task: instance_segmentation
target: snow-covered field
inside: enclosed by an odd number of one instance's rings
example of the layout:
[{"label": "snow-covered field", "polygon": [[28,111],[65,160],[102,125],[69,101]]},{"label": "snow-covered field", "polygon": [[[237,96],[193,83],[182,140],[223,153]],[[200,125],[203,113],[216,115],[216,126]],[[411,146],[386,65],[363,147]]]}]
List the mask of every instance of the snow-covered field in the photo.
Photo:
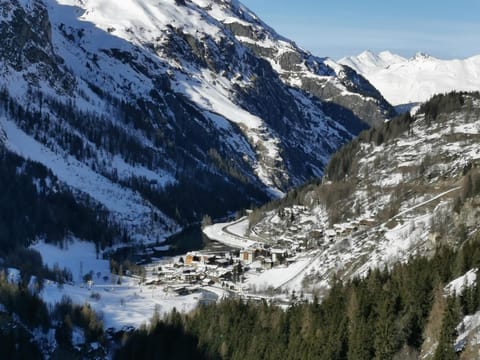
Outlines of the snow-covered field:
[{"label": "snow-covered field", "polygon": [[[47,280],[40,295],[47,304],[59,303],[64,295],[70,297],[74,303],[81,305],[88,302],[103,319],[105,328],[111,328],[119,329],[125,326],[132,326],[137,327],[144,323],[148,323],[156,309],[161,314],[169,312],[175,308],[179,311],[187,312],[195,308],[202,297],[202,293],[193,293],[189,295],[180,296],[166,286],[146,285],[140,284],[140,279],[135,277],[122,276],[121,284],[117,284],[118,276],[110,273],[108,260],[97,259],[94,244],[76,240],[68,242],[63,250],[56,246],[39,242],[31,247],[41,253],[45,264],[52,268],[56,263],[61,269],[66,268],[72,272],[74,283],[61,285]],[[90,272],[93,274],[93,283],[89,286],[80,281],[81,276]],[[215,293],[220,299],[226,294],[221,288],[205,287],[207,291]],[[150,275],[147,272],[147,283]]]},{"label": "snow-covered field", "polygon": [[[105,328],[119,329],[125,326],[132,326],[137,327],[144,323],[148,323],[157,309],[161,315],[168,312],[175,308],[179,311],[186,312],[196,308],[200,294],[192,294],[184,296],[179,296],[175,293],[166,293],[163,287],[157,286],[146,286],[138,285],[138,280],[127,277],[123,277],[121,285],[113,285],[101,280],[90,288],[66,284],[61,287],[54,283],[47,282],[42,291],[41,296],[47,304],[59,303],[64,295],[70,297],[74,303],[79,304],[89,303],[102,318]],[[99,299],[95,299],[95,292],[100,295]]]},{"label": "snow-covered field", "polygon": [[74,239],[65,240],[63,249],[55,245],[39,241],[30,247],[37,251],[42,255],[43,263],[51,269],[56,265],[61,269],[67,268],[71,271],[74,282],[81,282],[84,275],[90,272],[94,273],[94,279],[99,272],[101,277],[110,275],[110,268],[108,260],[98,259],[94,244],[89,242],[82,241]]},{"label": "snow-covered field", "polygon": [[285,265],[280,266],[267,270],[260,274],[248,274],[245,282],[250,288],[258,290],[264,290],[270,287],[277,288],[283,287],[287,288],[298,289],[301,287],[301,283],[302,277],[300,276],[303,272],[315,259],[315,253],[311,253],[303,256],[292,264],[287,266]]}]

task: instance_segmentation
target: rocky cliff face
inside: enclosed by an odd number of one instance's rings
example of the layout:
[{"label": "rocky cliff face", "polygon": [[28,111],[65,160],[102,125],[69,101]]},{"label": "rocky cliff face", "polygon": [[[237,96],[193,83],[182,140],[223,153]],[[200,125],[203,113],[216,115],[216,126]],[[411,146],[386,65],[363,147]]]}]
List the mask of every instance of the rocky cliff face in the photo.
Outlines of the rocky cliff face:
[{"label": "rocky cliff face", "polygon": [[1,17],[0,32],[3,40],[0,49],[0,58],[2,62],[2,71],[4,75],[16,73],[24,78],[25,82],[38,87],[41,81],[45,81],[51,87],[57,91],[71,91],[74,85],[74,77],[58,68],[62,62],[61,58],[57,57],[52,43],[52,31],[48,11],[44,4],[40,2],[25,3],[25,8],[18,3],[6,1],[0,4]]},{"label": "rocky cliff face", "polygon": [[[369,82],[350,68],[339,64],[330,59],[316,57],[300,48],[291,41],[280,36],[272,29],[267,26],[247,9],[239,5],[233,5],[229,2],[217,1],[217,6],[221,8],[227,8],[231,15],[230,17],[217,16],[233,33],[239,41],[249,48],[258,56],[267,60],[277,72],[284,83],[289,86],[303,90],[311,94],[319,100],[334,103],[352,111],[355,115],[370,125],[380,125],[386,117],[392,117],[395,113],[391,106]],[[209,9],[213,16],[218,13],[217,9],[210,7]]]},{"label": "rocky cliff face", "polygon": [[[247,9],[235,1],[171,1],[129,0],[124,2],[91,0],[11,0],[0,4],[0,36],[5,39],[0,48],[0,79],[4,112],[1,125],[6,136],[5,145],[9,150],[44,164],[62,181],[110,211],[115,221],[134,234],[140,229],[157,237],[175,229],[177,224],[197,220],[207,213],[217,217],[250,204],[261,202],[312,177],[320,176],[329,157],[336,149],[369,124],[375,124],[389,117],[393,111],[373,87],[357,74],[329,60],[316,58],[279,36]],[[129,200],[121,206],[111,201],[111,196]]]}]

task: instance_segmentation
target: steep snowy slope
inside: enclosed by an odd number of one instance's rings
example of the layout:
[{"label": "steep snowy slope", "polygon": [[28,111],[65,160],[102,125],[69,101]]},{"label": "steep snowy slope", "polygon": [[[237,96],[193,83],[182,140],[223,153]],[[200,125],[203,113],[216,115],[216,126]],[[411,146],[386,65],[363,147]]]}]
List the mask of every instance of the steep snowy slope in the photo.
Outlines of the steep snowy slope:
[{"label": "steep snowy slope", "polygon": [[[223,216],[230,211],[264,201],[312,177],[320,176],[331,153],[369,124],[381,123],[393,114],[392,108],[364,78],[330,60],[315,58],[281,37],[236,1],[127,0],[122,2],[110,0],[11,0],[0,3],[0,34],[4,40],[0,47],[0,74],[2,125],[9,150],[42,163],[74,190],[110,210],[113,218],[132,235],[140,228],[155,239],[178,228],[174,225],[197,221],[205,214]],[[242,35],[242,29],[254,32]]]},{"label": "steep snowy slope", "polygon": [[453,90],[462,91],[480,91],[480,55],[462,60],[441,60],[425,54],[419,53],[409,60],[389,52],[383,52],[377,55],[367,51],[359,55],[341,59],[339,62],[350,67],[367,78],[382,94],[389,102],[395,105],[424,102],[435,94],[448,92]]}]

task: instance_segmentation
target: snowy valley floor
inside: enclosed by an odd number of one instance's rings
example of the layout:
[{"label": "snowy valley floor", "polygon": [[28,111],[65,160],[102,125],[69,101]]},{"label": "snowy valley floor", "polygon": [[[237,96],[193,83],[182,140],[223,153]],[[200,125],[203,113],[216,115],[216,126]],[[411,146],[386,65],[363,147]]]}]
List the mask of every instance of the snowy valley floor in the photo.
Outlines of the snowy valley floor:
[{"label": "snowy valley floor", "polygon": [[[123,276],[120,285],[112,284],[112,278],[116,284],[118,278],[110,273],[108,260],[97,259],[94,244],[80,241],[74,241],[68,245],[68,249],[63,249],[41,242],[31,247],[40,252],[45,263],[51,268],[56,264],[62,269],[67,268],[72,272],[74,283],[61,286],[46,279],[41,296],[47,304],[54,304],[61,301],[63,296],[69,296],[75,304],[89,303],[102,316],[105,328],[119,329],[130,326],[137,327],[144,323],[148,323],[156,309],[161,314],[169,312],[174,308],[182,312],[187,312],[195,308],[203,297],[201,292],[180,296],[166,286],[140,284],[140,279],[135,277]],[[202,288],[220,298],[227,294],[220,288],[210,286]],[[93,283],[89,287],[79,280],[82,275],[93,272]],[[152,278],[151,272],[147,271],[146,283]]]}]

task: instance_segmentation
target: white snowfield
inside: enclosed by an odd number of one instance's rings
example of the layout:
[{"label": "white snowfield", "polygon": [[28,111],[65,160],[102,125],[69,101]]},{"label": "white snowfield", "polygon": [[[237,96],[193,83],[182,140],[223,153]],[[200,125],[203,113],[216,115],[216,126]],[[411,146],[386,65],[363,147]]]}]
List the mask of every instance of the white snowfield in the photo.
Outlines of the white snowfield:
[{"label": "white snowfield", "polygon": [[177,6],[174,0],[125,0],[121,1],[113,0],[49,0],[52,4],[57,3],[62,5],[79,7],[82,21],[88,21],[105,30],[114,28],[115,35],[127,39],[131,40],[131,32],[127,29],[138,29],[142,31],[136,33],[139,41],[146,40],[150,40],[150,37],[167,27],[167,25],[177,22],[183,25],[183,31],[194,35],[198,32],[208,33],[212,35],[216,34],[219,30],[217,26],[202,19],[200,13],[191,10],[187,7]]},{"label": "white snowfield", "polygon": [[410,60],[386,51],[376,54],[366,51],[359,55],[340,59],[339,63],[349,66],[369,80],[382,94],[390,103],[396,106],[406,104],[424,102],[435,94],[449,92],[454,90],[461,91],[480,91],[480,55],[465,59],[445,60],[435,58],[425,54],[419,53]]},{"label": "white snowfield", "polygon": [[[61,269],[66,268],[72,272],[74,284],[65,284],[61,286],[54,282],[46,280],[40,295],[47,304],[54,304],[60,302],[63,296],[69,296],[74,304],[82,305],[88,302],[102,318],[105,328],[120,329],[125,326],[139,327],[142,323],[148,323],[156,310],[162,315],[176,309],[182,312],[187,312],[195,308],[202,296],[199,292],[184,296],[179,296],[174,292],[169,290],[164,286],[141,285],[138,278],[123,276],[120,285],[116,284],[118,277],[111,274],[108,260],[97,259],[94,244],[74,239],[65,242],[65,246],[63,250],[56,246],[40,242],[31,247],[41,253],[45,264],[52,268],[56,265]],[[80,278],[89,273],[93,275],[93,283],[90,287],[81,283]],[[205,289],[216,294],[219,299],[227,295],[221,288],[207,287]],[[147,283],[150,278],[147,271]]]},{"label": "white snowfield", "polygon": [[255,274],[249,273],[245,283],[252,289],[261,290],[267,289],[272,286],[275,290],[280,288],[297,290],[301,288],[301,282],[305,272],[310,266],[313,263],[319,258],[318,252],[310,252],[312,253],[305,254],[292,264],[287,266],[285,265],[280,266],[267,270],[260,274]]}]

